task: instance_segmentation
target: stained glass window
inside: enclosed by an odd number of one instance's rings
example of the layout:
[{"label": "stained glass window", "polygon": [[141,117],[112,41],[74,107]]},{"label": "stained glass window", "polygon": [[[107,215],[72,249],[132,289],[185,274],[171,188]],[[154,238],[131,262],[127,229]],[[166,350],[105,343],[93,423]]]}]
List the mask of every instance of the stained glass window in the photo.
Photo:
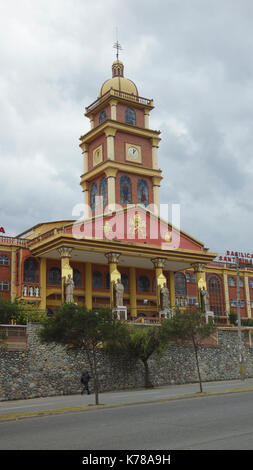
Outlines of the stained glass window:
[{"label": "stained glass window", "polygon": [[103,177],[100,182],[100,196],[104,197],[103,198],[103,206],[106,206],[108,202],[108,195],[107,178],[105,177]]},{"label": "stained glass window", "polygon": [[143,179],[139,179],[137,185],[137,191],[138,199],[138,203],[142,204],[146,207],[149,203],[149,193],[148,186],[147,182]]},{"label": "stained glass window", "polygon": [[136,125],[136,115],[135,111],[131,108],[127,107],[129,108],[126,108],[125,115],[125,121],[127,124]]},{"label": "stained glass window", "polygon": [[106,118],[107,117],[106,112],[105,110],[102,110],[99,117],[99,123],[103,122]]},{"label": "stained glass window", "polygon": [[132,202],[132,192],[131,181],[129,177],[124,175],[120,179],[120,202],[124,204],[127,204]]},{"label": "stained glass window", "polygon": [[91,204],[91,209],[94,210],[95,210],[96,197],[98,192],[97,188],[97,184],[98,183],[94,182],[91,187],[90,197],[91,201],[90,200]]}]

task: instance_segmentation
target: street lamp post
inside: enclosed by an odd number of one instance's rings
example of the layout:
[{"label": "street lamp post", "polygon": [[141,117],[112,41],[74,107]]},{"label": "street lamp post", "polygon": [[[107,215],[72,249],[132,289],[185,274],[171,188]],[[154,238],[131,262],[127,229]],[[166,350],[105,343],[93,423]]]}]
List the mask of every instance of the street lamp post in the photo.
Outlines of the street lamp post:
[{"label": "street lamp post", "polygon": [[241,325],[240,304],[240,270],[239,259],[240,258],[236,257],[236,262],[237,282],[237,319],[238,339],[239,360],[240,372],[240,377],[243,381],[244,379],[244,368],[243,357],[242,336]]}]

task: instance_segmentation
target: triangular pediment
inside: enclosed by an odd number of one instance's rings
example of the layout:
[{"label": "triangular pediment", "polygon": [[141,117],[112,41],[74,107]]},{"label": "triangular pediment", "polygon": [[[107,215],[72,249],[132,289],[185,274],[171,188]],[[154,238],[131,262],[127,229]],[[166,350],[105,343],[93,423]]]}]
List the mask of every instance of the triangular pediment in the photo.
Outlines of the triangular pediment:
[{"label": "triangular pediment", "polygon": [[129,207],[110,214],[102,214],[85,221],[78,221],[66,230],[76,238],[82,239],[92,238],[92,239],[121,241],[125,243],[151,245],[167,250],[173,250],[177,249],[182,250],[203,251],[204,244],[162,219],[158,216],[146,210],[144,206],[139,205]]}]

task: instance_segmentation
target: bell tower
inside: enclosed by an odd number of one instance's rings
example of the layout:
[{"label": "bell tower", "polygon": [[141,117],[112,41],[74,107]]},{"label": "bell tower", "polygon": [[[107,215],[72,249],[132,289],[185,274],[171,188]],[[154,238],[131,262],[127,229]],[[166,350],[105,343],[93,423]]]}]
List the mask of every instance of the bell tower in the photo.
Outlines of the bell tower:
[{"label": "bell tower", "polygon": [[129,204],[140,204],[151,207],[155,207],[154,212],[158,214],[160,205],[159,194],[160,183],[162,178],[161,171],[158,166],[158,149],[160,138],[160,132],[149,128],[149,114],[154,107],[153,100],[141,97],[134,82],[124,76],[124,65],[118,58],[117,52],[117,58],[112,65],[112,77],[104,82],[100,90],[98,98],[85,109],[85,116],[90,119],[90,130],[80,138],[83,157],[83,173],[81,177],[81,184],[84,194],[84,203],[91,208],[87,217],[93,216],[96,206],[96,196],[103,196],[99,200],[102,206],[114,211]]}]

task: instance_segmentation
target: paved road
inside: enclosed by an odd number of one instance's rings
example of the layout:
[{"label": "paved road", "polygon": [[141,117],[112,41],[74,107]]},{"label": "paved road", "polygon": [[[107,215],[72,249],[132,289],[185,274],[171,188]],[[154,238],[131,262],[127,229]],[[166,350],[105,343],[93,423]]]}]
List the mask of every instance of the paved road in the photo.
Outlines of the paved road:
[{"label": "paved road", "polygon": [[[24,400],[4,401],[0,402],[0,419],[7,414],[11,417],[12,414],[15,419],[21,413],[30,413],[40,411],[65,409],[71,409],[85,406],[94,405],[95,401],[94,394],[90,395],[84,395],[56,396],[44,398],[39,398]],[[184,396],[190,394],[195,394],[199,392],[199,383],[194,384],[172,385],[160,387],[148,390],[143,389],[137,390],[126,390],[122,391],[101,393],[99,396],[100,404],[111,405],[146,402],[151,401],[171,399]],[[227,391],[237,389],[253,389],[253,379],[248,379],[244,381],[237,380],[210,382],[203,383],[203,392],[210,393],[219,393],[223,391]]]},{"label": "paved road", "polygon": [[23,450],[27,449],[42,450],[79,450],[136,449],[143,450],[147,449],[192,450],[228,450],[233,449],[248,450],[253,448],[253,390],[235,393],[207,395],[196,398],[182,398],[178,400],[159,401],[151,403],[107,408],[92,408],[81,411],[32,417],[25,419],[6,421],[0,421],[0,450]]}]

